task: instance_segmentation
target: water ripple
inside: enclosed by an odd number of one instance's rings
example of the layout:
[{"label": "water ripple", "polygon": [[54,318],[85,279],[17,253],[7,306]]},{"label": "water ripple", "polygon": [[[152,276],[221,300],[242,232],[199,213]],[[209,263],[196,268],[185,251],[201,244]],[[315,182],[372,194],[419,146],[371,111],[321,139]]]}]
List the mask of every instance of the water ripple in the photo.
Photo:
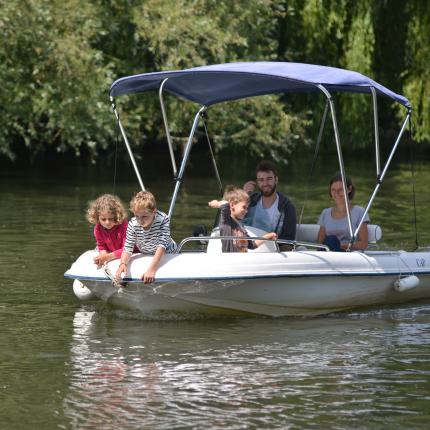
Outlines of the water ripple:
[{"label": "water ripple", "polygon": [[[417,429],[423,424],[422,417],[428,414],[427,409],[430,375],[430,352],[427,345],[430,321],[415,322],[406,318],[394,320],[390,314],[383,317],[344,317],[341,327],[337,318],[322,318],[311,320],[241,320],[175,324],[159,322],[149,323],[143,327],[129,320],[113,319],[95,312],[78,311],[75,316],[73,341],[71,347],[69,392],[64,401],[64,408],[75,428],[206,428],[222,429],[323,427],[338,428],[362,428],[365,421],[373,428],[387,426],[400,428],[407,423]],[[161,342],[170,338],[170,343],[156,346],[156,341]],[[101,332],[108,336],[101,343]]]}]

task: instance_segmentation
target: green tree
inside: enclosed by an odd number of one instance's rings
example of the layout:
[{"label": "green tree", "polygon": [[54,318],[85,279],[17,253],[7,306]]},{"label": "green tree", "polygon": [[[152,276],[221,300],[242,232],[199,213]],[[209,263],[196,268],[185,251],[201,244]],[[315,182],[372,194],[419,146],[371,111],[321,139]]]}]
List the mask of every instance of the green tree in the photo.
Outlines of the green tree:
[{"label": "green tree", "polygon": [[[95,158],[99,152],[111,148],[116,128],[107,98],[109,85],[120,76],[159,70],[176,69],[221,62],[266,60],[303,62],[349,68],[367,75],[396,92],[403,93],[410,99],[415,110],[416,139],[429,142],[429,57],[430,15],[428,2],[413,0],[408,2],[359,0],[239,0],[234,2],[223,0],[97,0],[88,3],[83,0],[11,0],[0,4],[0,27],[3,37],[0,47],[0,113],[3,121],[0,130],[0,155],[13,159],[18,153],[33,156],[48,150],[84,152]],[[282,97],[264,97],[215,106],[209,112],[209,125],[217,148],[246,148],[255,155],[286,159],[297,142],[308,142],[308,135],[313,137],[324,106],[323,97],[289,95]],[[165,139],[157,94],[122,97],[118,101],[123,121],[134,145],[140,147],[146,143]],[[352,97],[336,94],[342,142],[354,147],[367,146],[373,138],[371,119],[371,98],[367,96]],[[197,107],[166,95],[168,115],[175,141],[180,146],[188,132]],[[379,107],[381,129],[397,130],[405,111],[400,109],[397,121],[393,121],[396,105],[387,99]]]},{"label": "green tree", "polygon": [[[276,30],[278,19],[284,13],[284,9],[275,2],[268,0],[258,0],[230,2],[210,0],[195,1],[185,0],[146,0],[133,10],[133,25],[136,29],[135,39],[139,58],[153,58],[149,68],[142,66],[144,71],[181,69],[205,64],[252,60],[276,60],[278,44]],[[299,135],[305,136],[304,129],[307,123],[300,114],[292,115],[286,113],[284,107],[276,97],[251,99],[233,104],[225,104],[212,108],[209,113],[209,124],[217,150],[233,146],[237,148],[246,147],[251,154],[262,156],[264,154],[284,160],[296,143]],[[144,125],[138,130],[129,123],[134,134],[134,140],[138,142],[139,131],[145,140],[164,139],[164,130],[160,127],[155,126],[154,117],[159,125],[161,121],[158,97],[146,99],[145,107],[139,106],[130,100],[131,105]],[[166,96],[169,120],[174,140],[178,144],[183,143],[188,132],[192,119],[196,112],[196,107],[175,98]],[[243,121],[246,117],[251,121]]]},{"label": "green tree", "polygon": [[415,110],[414,114],[415,128],[415,138],[419,141],[430,141],[430,70],[429,66],[430,62],[430,10],[428,2],[416,1],[408,2],[408,6],[411,10],[411,18],[408,25],[408,33],[406,47],[406,67],[402,74],[404,81],[404,91],[406,95],[410,100]]},{"label": "green tree", "polygon": [[108,106],[106,102],[106,90],[112,79],[112,75],[104,60],[102,52],[91,47],[91,38],[100,31],[97,9],[90,4],[79,0],[60,1],[56,0],[12,0],[1,4],[0,25],[3,39],[0,49],[1,112],[4,126],[0,129],[0,151],[11,158],[15,157],[12,150],[19,150],[19,145],[25,145],[33,156],[52,147],[61,152],[71,148],[78,154],[83,145],[94,152],[98,146],[106,146],[107,140],[113,133],[112,122],[107,120]]}]

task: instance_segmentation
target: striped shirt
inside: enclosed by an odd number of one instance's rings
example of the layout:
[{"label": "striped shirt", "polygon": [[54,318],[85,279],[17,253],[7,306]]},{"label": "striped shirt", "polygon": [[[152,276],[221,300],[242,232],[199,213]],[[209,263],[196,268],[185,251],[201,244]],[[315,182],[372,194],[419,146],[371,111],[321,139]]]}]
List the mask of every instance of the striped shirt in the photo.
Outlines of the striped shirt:
[{"label": "striped shirt", "polygon": [[158,210],[150,227],[147,231],[140,225],[135,216],[129,221],[126,234],[126,240],[124,246],[124,251],[132,254],[135,244],[141,253],[150,254],[155,254],[157,248],[162,247],[166,250],[167,253],[173,253],[176,248],[176,244],[170,236],[170,222],[168,216],[164,213]]}]

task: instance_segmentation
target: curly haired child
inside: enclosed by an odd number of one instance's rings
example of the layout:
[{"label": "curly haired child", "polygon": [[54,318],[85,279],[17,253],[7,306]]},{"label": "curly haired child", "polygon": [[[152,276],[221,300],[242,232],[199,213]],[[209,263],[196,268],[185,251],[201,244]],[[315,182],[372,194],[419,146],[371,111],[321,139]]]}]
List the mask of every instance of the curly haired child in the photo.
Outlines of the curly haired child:
[{"label": "curly haired child", "polygon": [[87,212],[86,217],[89,222],[94,225],[94,235],[99,253],[94,259],[94,263],[100,265],[113,259],[120,258],[126,238],[126,233],[128,222],[126,218],[127,214],[121,201],[117,196],[109,194],[105,194],[90,202]]}]

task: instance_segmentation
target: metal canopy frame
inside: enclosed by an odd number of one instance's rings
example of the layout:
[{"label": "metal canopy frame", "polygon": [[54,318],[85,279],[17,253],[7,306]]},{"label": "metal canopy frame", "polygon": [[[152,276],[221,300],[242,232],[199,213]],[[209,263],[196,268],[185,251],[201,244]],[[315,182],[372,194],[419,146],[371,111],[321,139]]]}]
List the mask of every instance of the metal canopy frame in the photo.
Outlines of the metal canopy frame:
[{"label": "metal canopy frame", "polygon": [[372,87],[370,88],[372,96],[374,121],[375,143],[376,173],[376,184],[368,203],[357,227],[354,232],[352,225],[346,181],[346,177],[338,128],[333,98],[329,91],[322,85],[317,85],[326,97],[330,107],[337,151],[340,171],[341,175],[346,208],[347,208],[347,216],[350,235],[351,239],[348,245],[347,251],[351,251],[353,244],[357,238],[360,229],[366,217],[384,179],[389,166],[396,151],[411,115],[411,108],[407,108],[407,113],[404,121],[394,144],[384,166],[382,173],[380,171],[380,161],[379,138],[378,122],[377,101],[376,90]]},{"label": "metal canopy frame", "polygon": [[[352,225],[346,181],[346,175],[342,152],[342,149],[333,97],[329,90],[322,84],[314,85],[323,93],[326,99],[326,106],[320,128],[321,134],[327,118],[326,112],[328,103],[330,109],[340,172],[341,173],[345,203],[347,210],[348,225],[351,238],[347,250],[351,252],[353,243],[356,241],[360,229],[381,186],[393,157],[400,142],[402,136],[410,119],[412,110],[410,107],[406,107],[407,113],[397,137],[383,168],[381,173],[381,166],[379,142],[379,131],[377,105],[377,94],[374,87],[370,87],[372,97],[375,146],[376,176],[376,184],[367,204],[358,226],[354,231]],[[195,116],[178,173],[176,164],[167,117],[164,105],[163,95],[163,87],[169,78],[165,78],[162,82],[159,88],[159,96],[163,119],[175,181],[175,185],[168,213],[170,220],[173,214],[177,198],[191,150],[195,133],[198,127],[199,121],[203,116],[208,107],[204,105],[200,106]],[[142,190],[145,190],[141,176],[133,155],[131,148],[120,120],[119,115],[114,102],[114,97],[110,97],[113,111],[115,115],[135,172]],[[206,136],[208,141],[214,167],[219,186],[222,188],[221,182],[206,127],[204,124]],[[318,141],[322,138],[319,134]]]},{"label": "metal canopy frame", "polygon": [[172,143],[171,136],[164,104],[163,95],[163,88],[165,84],[168,80],[168,78],[165,78],[159,88],[159,95],[160,103],[166,134],[169,150],[170,155],[172,164],[174,178],[177,174],[177,169],[176,164],[173,147]]},{"label": "metal canopy frame", "polygon": [[110,99],[112,107],[113,112],[117,120],[120,131],[122,135],[128,152],[134,169],[140,186],[143,192],[145,189],[139,170],[135,161],[134,156],[124,129],[120,120],[119,114],[116,108],[116,106],[113,98],[111,95]]}]

